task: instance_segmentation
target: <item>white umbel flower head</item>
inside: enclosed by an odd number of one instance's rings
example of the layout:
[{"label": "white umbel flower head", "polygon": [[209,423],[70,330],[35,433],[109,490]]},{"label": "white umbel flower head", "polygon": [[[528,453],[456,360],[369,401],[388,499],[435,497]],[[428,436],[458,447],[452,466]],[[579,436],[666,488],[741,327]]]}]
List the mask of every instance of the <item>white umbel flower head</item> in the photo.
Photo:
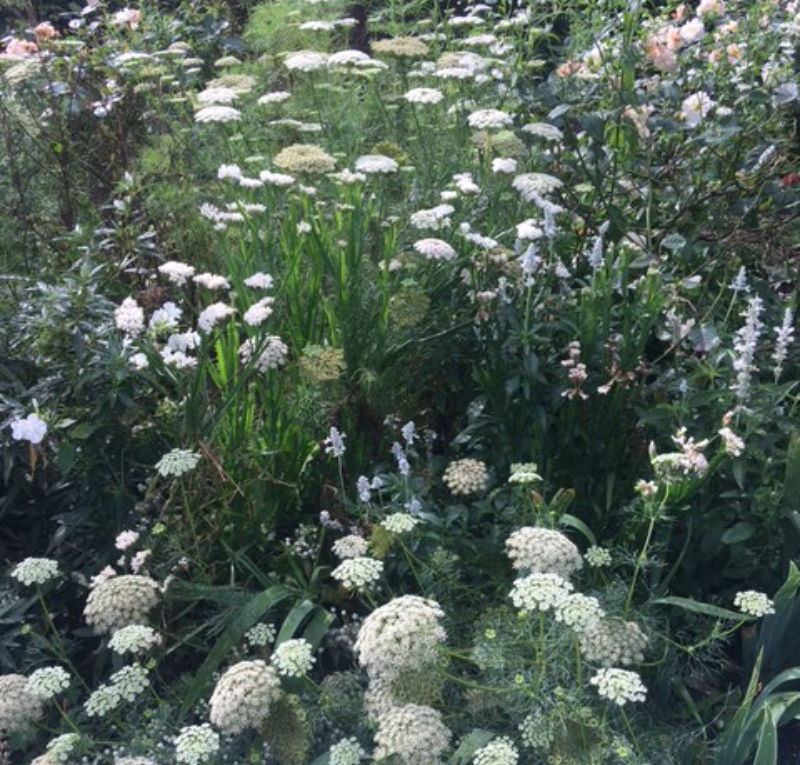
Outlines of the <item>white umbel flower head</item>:
[{"label": "white umbel flower head", "polygon": [[258,660],[240,662],[229,668],[218,681],[210,700],[210,721],[226,734],[237,734],[248,728],[257,728],[269,714],[270,707],[279,697],[281,692],[279,680],[274,670],[266,662]]},{"label": "white umbel flower head", "polygon": [[199,315],[197,321],[197,325],[199,330],[204,333],[209,333],[215,325],[234,314],[234,309],[230,306],[221,302],[216,302],[205,308]]},{"label": "white umbel flower head", "polygon": [[413,244],[414,249],[428,260],[435,261],[451,261],[457,257],[457,252],[451,245],[443,240],[436,238],[426,238],[417,241]]},{"label": "white umbel flower head", "polygon": [[58,575],[58,562],[48,558],[28,557],[16,565],[11,574],[12,577],[24,585],[29,586],[36,584],[43,584],[57,577]]},{"label": "white umbel flower head", "polygon": [[28,677],[28,690],[43,700],[48,700],[53,698],[67,689],[70,684],[70,673],[62,667],[58,666],[51,666],[37,669]]},{"label": "white umbel flower head", "polygon": [[155,465],[157,472],[163,477],[178,477],[187,473],[194,469],[198,464],[201,458],[201,455],[190,450],[180,449],[173,449],[162,457]]},{"label": "white umbel flower head", "polygon": [[647,690],[637,672],[615,668],[600,669],[590,680],[590,684],[597,686],[598,695],[611,701],[621,707],[629,702],[645,702]]},{"label": "white umbel flower head", "polygon": [[772,600],[766,594],[752,590],[742,591],[737,593],[734,600],[734,606],[739,609],[742,613],[759,618],[769,614],[774,614],[775,612]]},{"label": "white umbel flower head", "polygon": [[550,529],[535,527],[522,527],[509,536],[505,544],[507,554],[516,570],[531,572],[552,572],[567,578],[582,568],[583,560],[577,547],[564,534]]},{"label": "white umbel flower head", "polygon": [[391,709],[378,718],[378,729],[375,735],[375,741],[378,746],[374,756],[376,761],[387,758],[393,754],[397,755],[402,765],[439,765],[442,755],[449,745],[451,737],[451,733],[442,720],[441,714],[431,707],[411,704]]},{"label": "white umbel flower head", "polygon": [[497,130],[509,127],[513,125],[513,120],[512,116],[498,109],[489,108],[470,113],[467,120],[470,127],[480,130]]},{"label": "white umbel flower head", "polygon": [[4,737],[26,729],[39,720],[43,714],[43,700],[37,695],[28,689],[28,680],[25,676],[18,674],[0,675],[0,736]]},{"label": "white umbel flower head", "polygon": [[46,758],[45,762],[68,763],[70,757],[79,743],[81,738],[80,734],[74,732],[62,734],[50,740],[46,746]]},{"label": "white umbel flower head", "polygon": [[440,90],[433,88],[419,87],[421,88],[414,88],[405,93],[403,98],[410,103],[422,105],[427,105],[438,104],[444,99],[444,95]]},{"label": "white umbel flower head", "polygon": [[562,622],[567,626],[579,632],[587,625],[605,615],[597,598],[579,593],[572,593],[556,608],[555,616],[556,621]]},{"label": "white umbel flower head", "polygon": [[160,635],[150,626],[138,624],[132,624],[115,631],[112,636],[108,645],[111,650],[120,655],[127,653],[141,653],[161,644],[162,640]]},{"label": "white umbel flower head", "polygon": [[392,600],[372,612],[362,623],[355,646],[360,665],[366,669],[368,673],[376,675],[384,674],[393,675],[403,671],[428,667],[438,659],[437,648],[447,637],[440,620],[445,616],[437,602],[408,594]]},{"label": "white umbel flower head", "polygon": [[312,668],[316,660],[310,643],[303,639],[292,639],[282,642],[275,650],[271,659],[272,664],[280,675],[288,677],[301,677],[307,674]]},{"label": "white umbel flower head", "polygon": [[606,667],[639,664],[643,661],[648,639],[636,623],[612,618],[599,618],[581,624],[578,633],[581,653],[588,662],[599,664]]},{"label": "white umbel flower head", "polygon": [[276,636],[276,630],[274,624],[258,623],[251,628],[245,633],[244,638],[251,647],[263,647],[268,645],[274,641]]},{"label": "white umbel flower head", "polygon": [[158,271],[163,275],[166,276],[169,281],[177,286],[183,286],[195,273],[195,268],[179,261],[168,261],[158,267]]},{"label": "white umbel flower head", "polygon": [[87,623],[97,634],[108,634],[128,625],[145,623],[147,615],[159,603],[159,586],[152,578],[138,575],[122,575],[108,579],[90,591],[84,611]]},{"label": "white umbel flower head", "polygon": [[233,107],[221,105],[210,105],[202,108],[197,111],[194,116],[195,122],[200,123],[218,122],[223,123],[237,121],[241,118],[241,113]]},{"label": "white umbel flower head", "polygon": [[346,559],[332,571],[331,576],[338,581],[347,589],[361,591],[371,589],[379,580],[383,572],[384,565],[382,561],[366,557],[356,557]]},{"label": "white umbel flower head", "polygon": [[388,516],[379,524],[385,529],[391,533],[399,535],[411,532],[417,525],[421,523],[420,519],[415,517],[408,513],[398,512]]},{"label": "white umbel flower head", "polygon": [[541,481],[542,479],[538,472],[538,466],[534,463],[512,463],[510,467],[510,474],[508,482],[514,484],[531,484]]},{"label": "white umbel flower head", "polygon": [[213,757],[220,750],[220,737],[208,724],[188,726],[182,728],[175,740],[175,757],[177,762],[187,765],[200,765]]},{"label": "white umbel flower head", "polygon": [[331,746],[329,756],[329,765],[359,765],[362,759],[366,757],[366,752],[354,737],[341,740]]},{"label": "white umbel flower head", "polygon": [[356,171],[366,174],[390,174],[399,171],[399,164],[393,159],[387,156],[379,154],[373,154],[371,155],[363,155],[357,158],[354,165]]},{"label": "white umbel flower head", "polygon": [[466,458],[450,463],[443,474],[443,481],[452,494],[466,496],[484,491],[488,483],[488,471],[484,462],[470,458]]},{"label": "white umbel flower head", "polygon": [[473,761],[474,765],[517,765],[519,758],[519,753],[516,747],[510,738],[506,737],[502,737],[492,741],[475,752]]},{"label": "white umbel flower head", "polygon": [[321,52],[302,50],[288,54],[284,60],[284,66],[291,71],[311,72],[325,68],[328,60],[328,55]]},{"label": "white umbel flower head", "polygon": [[588,548],[584,554],[584,559],[588,566],[595,568],[600,568],[610,566],[612,563],[612,557],[611,553],[608,549],[595,545],[593,545]]},{"label": "white umbel flower head", "polygon": [[520,195],[524,200],[529,202],[536,201],[547,194],[551,193],[559,188],[563,185],[562,181],[550,175],[541,173],[526,173],[515,176],[512,182],[512,186]]},{"label": "white umbel flower head", "polygon": [[571,583],[556,573],[541,573],[535,572],[514,582],[511,590],[510,597],[514,606],[522,611],[531,612],[543,612],[559,608],[566,600],[573,588]]},{"label": "white umbel flower head", "polygon": [[355,534],[350,534],[335,541],[332,546],[332,550],[337,557],[341,559],[356,558],[362,557],[367,553],[368,547],[368,543],[362,536]]}]

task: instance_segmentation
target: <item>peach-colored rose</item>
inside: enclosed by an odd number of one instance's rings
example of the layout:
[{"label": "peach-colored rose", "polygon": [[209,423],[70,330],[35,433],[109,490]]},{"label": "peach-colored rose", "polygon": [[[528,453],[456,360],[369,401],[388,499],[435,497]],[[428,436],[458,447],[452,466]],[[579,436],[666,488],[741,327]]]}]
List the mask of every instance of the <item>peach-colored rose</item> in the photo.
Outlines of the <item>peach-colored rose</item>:
[{"label": "peach-colored rose", "polygon": [[17,38],[12,38],[7,42],[3,57],[21,57],[33,54],[38,51],[38,47],[35,42]]},{"label": "peach-colored rose", "polygon": [[680,31],[676,25],[670,25],[665,31],[665,43],[667,48],[672,51],[676,51],[683,46],[683,40],[681,36]]},{"label": "peach-colored rose", "polygon": [[727,56],[729,63],[734,63],[741,58],[743,53],[741,48],[737,44],[732,43],[727,46],[726,50]]},{"label": "peach-colored rose", "polygon": [[675,70],[677,66],[677,58],[676,54],[656,38],[652,36],[645,42],[645,52],[646,56],[655,67],[664,72],[670,72]]},{"label": "peach-colored rose", "polygon": [[141,18],[141,12],[137,9],[125,8],[116,12],[110,21],[114,25],[127,25],[132,31],[138,28]]},{"label": "peach-colored rose", "polygon": [[39,41],[49,40],[58,36],[58,31],[48,22],[40,22],[33,30],[38,42]]},{"label": "peach-colored rose", "polygon": [[672,15],[672,18],[676,21],[681,21],[685,17],[686,13],[686,3],[681,3],[675,10]]}]

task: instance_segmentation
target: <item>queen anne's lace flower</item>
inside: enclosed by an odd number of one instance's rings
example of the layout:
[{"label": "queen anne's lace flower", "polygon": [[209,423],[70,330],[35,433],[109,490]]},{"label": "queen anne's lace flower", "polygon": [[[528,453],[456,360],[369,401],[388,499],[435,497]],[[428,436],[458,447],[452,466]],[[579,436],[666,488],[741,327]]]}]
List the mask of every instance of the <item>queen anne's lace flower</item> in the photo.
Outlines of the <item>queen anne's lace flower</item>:
[{"label": "queen anne's lace flower", "polygon": [[345,588],[360,591],[369,589],[378,582],[383,572],[384,562],[367,557],[355,557],[346,559],[332,571],[331,576],[342,584]]},{"label": "queen anne's lace flower", "polygon": [[161,644],[161,637],[152,627],[139,624],[133,624],[115,631],[110,640],[108,646],[112,651],[121,655],[127,653],[138,653],[146,651]]},{"label": "queen anne's lace flower", "polygon": [[28,680],[25,676],[18,674],[0,675],[0,738],[23,730],[39,720],[43,714],[43,700],[28,688]]},{"label": "queen anne's lace flower", "polygon": [[415,58],[424,57],[428,51],[428,47],[425,42],[416,38],[408,37],[397,37],[378,40],[372,43],[372,50],[377,54],[381,54],[395,56],[399,58]]},{"label": "queen anne's lace flower", "polygon": [[453,495],[469,495],[478,493],[486,489],[488,482],[488,472],[484,462],[470,458],[450,462],[443,475],[443,481]]},{"label": "queen anne's lace flower", "polygon": [[58,562],[52,559],[44,558],[29,557],[18,563],[12,571],[11,576],[18,581],[26,586],[30,586],[34,584],[43,584],[58,576]]},{"label": "queen anne's lace flower", "polygon": [[399,167],[398,163],[393,159],[387,156],[379,154],[363,155],[357,158],[354,165],[356,171],[365,174],[388,174],[397,172]]},{"label": "queen anne's lace flower", "polygon": [[351,534],[336,540],[331,547],[335,555],[341,559],[364,557],[368,549],[368,543],[361,535]]},{"label": "queen anne's lace flower", "polygon": [[389,532],[399,535],[410,532],[422,521],[408,513],[399,512],[388,516],[379,524]]},{"label": "queen anne's lace flower", "polygon": [[122,575],[108,579],[90,591],[84,611],[87,623],[97,634],[108,634],[128,625],[145,623],[148,614],[159,602],[159,588],[157,583],[149,577],[136,575]]},{"label": "queen anne's lace flower", "polygon": [[734,606],[738,608],[742,613],[759,618],[769,614],[775,613],[773,603],[766,594],[752,590],[742,591],[737,593],[734,600]]},{"label": "queen anne's lace flower", "polygon": [[596,686],[599,695],[621,706],[629,702],[641,702],[645,701],[647,689],[642,682],[640,677],[636,672],[614,668],[600,669],[590,680],[590,683]]},{"label": "queen anne's lace flower", "polygon": [[508,127],[513,124],[513,120],[512,116],[500,110],[490,108],[472,112],[468,117],[468,123],[470,127],[481,130],[500,129]]},{"label": "queen anne's lace flower", "polygon": [[647,638],[635,622],[627,622],[612,618],[601,618],[584,623],[580,626],[579,637],[581,652],[587,661],[605,666],[613,666],[639,664],[644,660],[644,651],[647,645]]},{"label": "queen anne's lace flower", "polygon": [[283,642],[276,648],[272,656],[272,664],[280,675],[290,677],[301,677],[308,673],[316,662],[311,644],[303,639],[291,639]]},{"label": "queen anne's lace flower", "polygon": [[389,710],[378,718],[378,729],[375,735],[375,741],[378,746],[375,753],[375,760],[381,760],[395,753],[403,765],[438,765],[444,752],[449,745],[451,733],[442,720],[441,713],[430,707],[411,704]]},{"label": "queen anne's lace flower", "polygon": [[178,261],[168,261],[158,267],[158,271],[165,276],[169,281],[178,286],[183,286],[195,273],[194,267]]},{"label": "queen anne's lace flower", "polygon": [[540,573],[536,572],[517,580],[513,584],[510,597],[514,606],[523,611],[532,612],[553,610],[561,606],[569,595],[573,588],[572,584],[557,574],[553,573]]},{"label": "queen anne's lace flower", "polygon": [[410,103],[427,105],[440,103],[443,99],[444,95],[439,89],[422,87],[411,89],[403,95],[404,99]]},{"label": "queen anne's lace flower", "polygon": [[437,602],[408,594],[397,598],[376,609],[362,622],[355,648],[361,665],[372,675],[393,675],[403,671],[424,668],[437,660],[437,646],[446,639],[446,633],[440,622],[444,614]]},{"label": "queen anne's lace flower", "polygon": [[366,755],[365,751],[355,738],[351,738],[343,739],[331,746],[329,757],[329,765],[358,765]]},{"label": "queen anne's lace flower", "polygon": [[257,728],[269,714],[270,707],[279,697],[281,692],[279,680],[274,670],[266,662],[258,660],[240,662],[229,668],[218,681],[210,700],[210,721],[226,734],[236,734],[248,728]]},{"label": "queen anne's lace flower", "polygon": [[37,669],[28,677],[28,690],[43,700],[48,700],[56,696],[67,689],[70,684],[70,674],[63,668],[59,666],[52,666]]},{"label": "queen anne's lace flower", "polygon": [[563,184],[559,179],[549,175],[541,173],[525,173],[516,176],[512,182],[512,186],[521,196],[524,200],[530,202],[535,201],[539,198],[560,188]]},{"label": "queen anne's lace flower", "polygon": [[443,240],[436,238],[427,238],[416,241],[413,246],[415,250],[426,257],[426,259],[434,261],[449,261],[457,258],[457,252],[451,245]]},{"label": "queen anne's lace flower", "polygon": [[150,685],[146,669],[139,665],[130,665],[123,668],[111,676],[110,683],[98,687],[87,700],[84,706],[86,713],[89,717],[102,717],[114,710],[124,702],[133,702]]},{"label": "queen anne's lace flower", "polygon": [[232,107],[220,105],[210,105],[200,109],[195,113],[194,118],[197,123],[238,121],[241,117],[241,113],[236,109]]},{"label": "queen anne's lace flower", "polygon": [[284,60],[284,65],[287,69],[295,71],[310,72],[318,70],[326,67],[328,59],[328,55],[320,52],[303,50],[290,53]]},{"label": "queen anne's lace flower", "polygon": [[510,738],[506,737],[502,737],[492,741],[475,752],[473,761],[474,765],[517,765],[519,758],[519,753],[516,747]]},{"label": "queen anne's lace flower", "polygon": [[571,593],[556,609],[554,618],[579,632],[589,623],[603,616],[604,612],[597,598],[579,593]]},{"label": "queen anne's lace flower", "polygon": [[523,571],[556,573],[566,578],[582,568],[583,562],[578,548],[562,533],[550,529],[535,527],[522,527],[509,536],[505,544],[507,553],[515,569]]},{"label": "queen anne's lace flower", "polygon": [[584,559],[588,566],[595,568],[610,566],[612,562],[612,557],[610,552],[608,549],[594,545],[593,545],[588,548],[584,554]]},{"label": "queen anne's lace flower", "polygon": [[218,734],[207,724],[183,727],[175,740],[175,757],[177,762],[187,765],[199,765],[214,756],[220,750],[220,739]]},{"label": "queen anne's lace flower", "polygon": [[162,457],[155,465],[157,472],[163,477],[178,477],[187,473],[194,469],[199,463],[201,455],[190,450],[180,449],[173,449]]},{"label": "queen anne's lace flower", "polygon": [[512,463],[510,467],[510,474],[508,482],[514,484],[526,484],[535,483],[543,479],[538,472],[538,466],[534,463]]},{"label": "queen anne's lace flower", "polygon": [[276,636],[276,630],[273,624],[258,623],[251,628],[245,633],[244,638],[251,647],[263,647],[273,642]]},{"label": "queen anne's lace flower", "polygon": [[313,144],[292,144],[279,152],[273,159],[273,165],[293,173],[301,173],[318,174],[332,172],[335,168],[335,160],[320,147]]},{"label": "queen anne's lace flower", "polygon": [[50,740],[46,746],[46,756],[50,762],[63,763],[67,763],[70,757],[79,743],[81,738],[79,734],[74,732],[60,735]]}]

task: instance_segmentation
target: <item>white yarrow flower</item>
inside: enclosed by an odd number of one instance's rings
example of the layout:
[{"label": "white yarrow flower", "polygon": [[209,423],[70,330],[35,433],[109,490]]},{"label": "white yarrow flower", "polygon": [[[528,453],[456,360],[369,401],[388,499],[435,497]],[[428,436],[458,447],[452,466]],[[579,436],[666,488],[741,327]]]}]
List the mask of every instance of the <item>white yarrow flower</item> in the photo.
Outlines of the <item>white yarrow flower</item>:
[{"label": "white yarrow flower", "polygon": [[637,672],[615,668],[606,668],[598,671],[590,680],[591,684],[597,686],[598,695],[611,701],[621,707],[629,702],[645,702],[647,690]]},{"label": "white yarrow flower", "polygon": [[739,609],[742,613],[759,618],[775,612],[772,600],[766,594],[753,590],[745,590],[737,593],[734,600],[734,606]]},{"label": "white yarrow flower", "polygon": [[313,655],[311,643],[303,639],[289,639],[277,646],[271,658],[271,663],[280,675],[290,677],[302,677],[310,671],[316,660]]}]

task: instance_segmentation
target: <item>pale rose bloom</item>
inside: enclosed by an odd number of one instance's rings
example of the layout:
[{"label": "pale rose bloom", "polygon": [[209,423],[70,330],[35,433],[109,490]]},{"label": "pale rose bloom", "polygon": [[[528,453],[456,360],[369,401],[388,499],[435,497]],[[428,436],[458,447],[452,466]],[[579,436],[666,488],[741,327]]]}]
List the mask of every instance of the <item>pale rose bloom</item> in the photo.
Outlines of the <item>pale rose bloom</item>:
[{"label": "pale rose bloom", "polygon": [[670,72],[675,70],[677,66],[677,58],[675,53],[653,36],[648,39],[645,43],[645,53],[647,57],[656,68],[664,72]]},{"label": "pale rose bloom", "polygon": [[675,52],[683,46],[683,40],[679,28],[674,25],[670,25],[665,31],[665,43],[668,49]]},{"label": "pale rose bloom", "polygon": [[709,96],[704,92],[700,91],[689,96],[682,101],[681,114],[688,128],[689,127],[696,127],[703,120],[713,107],[713,103]]},{"label": "pale rose bloom", "polygon": [[34,34],[38,41],[46,40],[54,38],[58,36],[57,30],[48,22],[42,22],[33,29]]},{"label": "pale rose bloom", "polygon": [[138,28],[141,18],[141,14],[138,9],[125,8],[115,13],[111,20],[111,24],[116,26],[127,25],[132,31]]},{"label": "pale rose bloom", "polygon": [[681,26],[680,31],[680,35],[685,44],[689,45],[701,38],[705,33],[705,28],[703,22],[698,18],[694,18]]},{"label": "pale rose bloom", "polygon": [[742,56],[742,49],[736,44],[732,43],[727,46],[726,50],[728,62],[732,64],[739,60]]},{"label": "pale rose bloom", "polygon": [[673,19],[676,21],[681,21],[685,17],[686,11],[686,4],[682,2],[675,10],[672,15]]},{"label": "pale rose bloom", "polygon": [[16,57],[27,56],[37,52],[38,51],[38,47],[35,42],[17,38],[12,38],[7,42],[3,57]]},{"label": "pale rose bloom", "polygon": [[721,0],[701,0],[696,10],[697,17],[702,17],[707,15],[720,16],[725,13],[725,3]]}]

